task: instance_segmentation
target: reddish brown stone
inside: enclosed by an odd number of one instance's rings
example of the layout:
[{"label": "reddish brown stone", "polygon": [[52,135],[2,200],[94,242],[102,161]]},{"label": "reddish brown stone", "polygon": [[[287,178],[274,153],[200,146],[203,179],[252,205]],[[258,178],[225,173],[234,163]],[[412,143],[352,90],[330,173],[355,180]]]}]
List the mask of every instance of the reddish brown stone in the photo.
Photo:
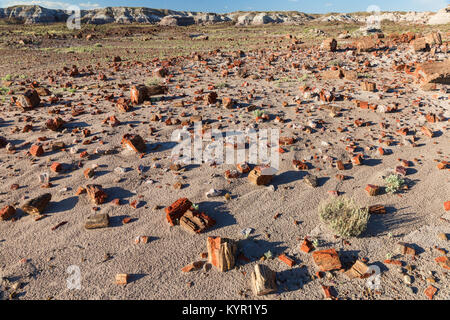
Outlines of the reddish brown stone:
[{"label": "reddish brown stone", "polygon": [[38,93],[34,90],[27,90],[24,94],[19,96],[16,101],[16,105],[20,107],[25,110],[31,109],[37,107],[40,103],[40,99]]},{"label": "reddish brown stone", "polygon": [[368,184],[365,189],[370,196],[374,196],[378,195],[380,189],[381,188],[375,185]]},{"label": "reddish brown stone", "polygon": [[223,272],[230,270],[235,267],[237,249],[237,245],[235,241],[230,239],[218,237],[208,237],[207,239],[208,261],[220,271]]},{"label": "reddish brown stone", "polygon": [[210,104],[215,104],[217,100],[217,93],[213,92],[209,92],[211,93],[206,94],[204,97],[205,104],[209,105]]},{"label": "reddish brown stone", "polygon": [[0,220],[7,220],[13,217],[16,212],[16,209],[12,206],[8,205],[4,207],[0,210]]},{"label": "reddish brown stone", "polygon": [[421,131],[422,133],[430,138],[434,137],[434,132],[430,129],[424,126],[422,128],[421,126]]},{"label": "reddish brown stone", "polygon": [[248,173],[250,170],[250,166],[246,163],[245,162],[243,163],[237,164],[237,169],[240,173],[245,174],[243,173]]},{"label": "reddish brown stone", "polygon": [[446,201],[445,203],[444,201],[444,210],[446,211],[450,211],[450,201]]},{"label": "reddish brown stone", "polygon": [[58,162],[54,162],[51,166],[50,169],[54,172],[58,173],[62,171],[62,164]]},{"label": "reddish brown stone", "polygon": [[351,160],[354,165],[362,165],[362,156],[360,155],[358,155],[354,157],[353,156],[352,160]]},{"label": "reddish brown stone", "polygon": [[222,104],[224,108],[228,109],[232,109],[234,104],[234,103],[233,99],[229,98],[230,97],[226,97],[222,99]]},{"label": "reddish brown stone", "polygon": [[424,37],[413,40],[411,43],[411,47],[414,51],[418,52],[419,51],[428,51],[430,50],[430,46],[427,42],[427,41]]},{"label": "reddish brown stone", "polygon": [[285,263],[290,267],[293,267],[295,265],[295,261],[291,258],[287,256],[287,255],[283,253],[284,254],[279,255],[278,258],[280,260]]},{"label": "reddish brown stone", "polygon": [[432,300],[437,291],[437,287],[436,289],[435,287],[431,285],[425,289],[424,293],[428,298],[428,299]]},{"label": "reddish brown stone", "polygon": [[328,286],[322,285],[322,288],[326,299],[330,299],[335,300],[336,298],[332,293],[331,289],[333,288],[330,286]]},{"label": "reddish brown stone", "polygon": [[356,44],[356,47],[359,52],[369,52],[375,50],[377,46],[376,41],[372,38],[368,37],[360,39]]},{"label": "reddish brown stone", "polygon": [[31,215],[38,215],[42,214],[42,213],[50,201],[52,197],[50,193],[47,193],[32,199],[28,201],[22,206],[22,210],[27,213]]},{"label": "reddish brown stone", "polygon": [[41,145],[39,145],[33,144],[30,149],[29,151],[31,155],[38,157],[42,156],[44,153],[44,151]]},{"label": "reddish brown stone", "polygon": [[441,267],[445,269],[450,270],[450,259],[446,256],[442,256],[435,259],[435,260]]},{"label": "reddish brown stone", "polygon": [[343,268],[342,267],[339,257],[339,256],[335,249],[327,249],[325,250],[315,251],[312,255],[315,263],[321,270],[322,271],[329,271],[339,269]]},{"label": "reddish brown stone", "polygon": [[305,238],[302,244],[300,250],[306,253],[312,252],[310,251],[314,250],[314,246],[310,240],[306,238]]},{"label": "reddish brown stone", "polygon": [[308,165],[305,163],[299,160],[294,160],[296,159],[292,160],[293,167],[297,170],[308,170]]},{"label": "reddish brown stone", "polygon": [[415,72],[415,76],[423,83],[433,83],[450,84],[450,58],[449,58],[442,62],[427,62],[420,64],[417,68]]},{"label": "reddish brown stone", "polygon": [[369,206],[368,210],[369,214],[386,214],[386,208],[382,205],[372,205],[374,206]]},{"label": "reddish brown stone", "polygon": [[321,47],[326,50],[328,51],[335,52],[337,48],[337,41],[333,38],[328,38],[323,41]]},{"label": "reddish brown stone", "polygon": [[190,210],[187,210],[180,219],[180,225],[185,229],[190,232],[195,234],[204,232],[207,229],[214,225],[215,225],[216,221],[204,213]]},{"label": "reddish brown stone", "polygon": [[87,194],[96,205],[101,204],[103,204],[106,200],[108,196],[104,190],[102,189],[101,185],[87,185],[86,188]]},{"label": "reddish brown stone", "polygon": [[142,153],[146,151],[146,146],[144,141],[141,136],[133,134],[125,134],[122,139],[121,144],[125,147],[129,149],[138,153]]},{"label": "reddish brown stone", "polygon": [[47,120],[46,123],[47,128],[53,131],[56,131],[60,129],[65,123],[60,117],[55,117],[57,118]]},{"label": "reddish brown stone", "polygon": [[402,262],[398,260],[388,259],[384,260],[385,265],[386,264],[390,264],[398,266],[402,266]]},{"label": "reddish brown stone", "polygon": [[409,245],[408,245],[405,243],[401,242],[397,244],[397,250],[399,254],[415,256],[416,253],[414,248],[413,248]]},{"label": "reddish brown stone", "polygon": [[147,88],[143,85],[138,85],[140,86],[135,86],[131,87],[130,95],[131,97],[131,102],[135,104],[140,104],[148,97],[147,92]]},{"label": "reddish brown stone", "polygon": [[235,179],[239,177],[240,175],[239,171],[235,170],[226,170],[224,174],[226,179]]},{"label": "reddish brown stone", "polygon": [[83,173],[86,179],[92,178],[94,176],[95,172],[96,171],[92,168],[88,168],[84,170]]},{"label": "reddish brown stone", "polygon": [[172,226],[178,224],[178,221],[183,215],[187,210],[189,210],[193,203],[186,198],[180,198],[175,202],[171,205],[165,208],[166,216],[167,220]]}]

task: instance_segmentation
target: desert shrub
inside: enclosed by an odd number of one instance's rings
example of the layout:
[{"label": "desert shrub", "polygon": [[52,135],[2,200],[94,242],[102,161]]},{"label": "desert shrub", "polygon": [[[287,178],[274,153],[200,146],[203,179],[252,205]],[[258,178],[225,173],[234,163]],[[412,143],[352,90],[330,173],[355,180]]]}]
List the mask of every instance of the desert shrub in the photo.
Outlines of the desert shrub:
[{"label": "desert shrub", "polygon": [[262,110],[254,110],[253,113],[253,115],[257,118],[261,117],[266,113]]},{"label": "desert shrub", "polygon": [[161,82],[158,78],[154,77],[153,77],[149,79],[148,79],[146,83],[146,85],[151,86],[156,85],[160,85],[161,83]]},{"label": "desert shrub", "polygon": [[332,198],[326,202],[322,203],[319,207],[319,213],[320,219],[332,229],[337,235],[344,237],[357,237],[366,229],[369,218],[368,208],[362,208],[356,205],[353,200],[343,197],[335,197],[337,198]]},{"label": "desert shrub", "polygon": [[385,183],[386,191],[388,193],[395,193],[399,191],[401,189],[405,182],[406,181],[399,176],[400,175],[395,174],[391,174],[384,179]]}]

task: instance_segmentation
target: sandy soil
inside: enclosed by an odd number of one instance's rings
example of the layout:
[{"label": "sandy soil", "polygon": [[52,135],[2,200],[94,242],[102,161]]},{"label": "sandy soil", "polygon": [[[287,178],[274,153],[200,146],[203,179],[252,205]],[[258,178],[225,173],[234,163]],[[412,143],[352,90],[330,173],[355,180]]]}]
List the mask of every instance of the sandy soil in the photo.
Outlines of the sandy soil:
[{"label": "sandy soil", "polygon": [[[0,204],[17,207],[16,219],[0,222],[0,297],[19,299],[324,299],[322,285],[332,286],[338,299],[427,299],[423,291],[431,284],[438,289],[434,299],[450,299],[450,274],[433,260],[441,255],[434,247],[449,250],[449,242],[437,237],[441,232],[450,237],[450,214],[444,210],[444,202],[450,200],[449,169],[438,170],[437,161],[449,161],[448,119],[450,115],[448,85],[438,85],[438,91],[422,91],[411,74],[392,71],[395,64],[449,58],[444,45],[434,54],[412,52],[404,42],[393,47],[390,52],[356,54],[350,47],[352,39],[339,42],[339,52],[329,52],[312,46],[289,49],[290,39],[275,35],[270,39],[279,45],[278,49],[265,51],[241,49],[246,55],[239,58],[250,76],[244,79],[238,75],[236,67],[229,68],[229,75],[224,78],[220,72],[237,59],[233,52],[200,52],[205,64],[188,57],[174,59],[169,68],[168,94],[150,103],[136,105],[131,112],[119,112],[114,101],[120,97],[130,98],[129,86],[147,83],[161,61],[122,58],[122,62],[113,64],[110,57],[99,57],[95,53],[60,62],[58,55],[30,50],[4,49],[6,59],[0,67],[1,75],[15,74],[7,88],[13,90],[1,104],[0,134],[16,147],[15,153],[0,149]],[[178,172],[171,171],[172,132],[181,125],[169,126],[164,121],[169,117],[187,121],[193,115],[201,115],[203,120],[222,130],[254,128],[280,128],[282,137],[294,137],[297,141],[280,155],[280,169],[272,181],[273,188],[251,185],[246,176],[227,180],[223,174],[236,165],[188,165]],[[388,214],[371,216],[367,229],[360,237],[342,240],[318,219],[318,205],[329,197],[333,189],[363,205],[384,204]],[[320,240],[317,250],[333,248],[337,249],[345,270],[358,258],[381,267],[381,290],[369,293],[365,279],[350,279],[338,271],[328,272],[321,280],[315,276],[318,269],[309,253],[299,251],[304,236]],[[200,259],[208,236],[220,236],[239,240],[239,249],[250,261],[239,260],[233,270],[221,273],[214,268],[185,273],[180,268]],[[164,207],[185,196],[218,222],[203,234],[192,235],[178,226],[170,227],[165,218]],[[250,275],[255,265],[269,249],[275,258],[262,261],[277,273],[278,293],[256,298],[250,290]],[[409,160],[411,164],[406,175],[408,189],[396,194],[383,194],[370,198],[364,189],[367,184],[384,185],[383,176],[400,164],[399,159]],[[40,107],[24,112],[8,101],[24,91],[35,80],[61,98],[51,105],[44,96]],[[345,69],[356,70],[365,78],[356,81],[320,79],[320,68],[337,62]],[[44,211],[45,217],[38,221],[19,209],[26,201],[46,192],[52,193],[52,200]],[[299,86],[332,90],[351,99],[326,103],[302,96]],[[95,206],[85,193],[76,197],[76,189],[90,183],[102,185],[108,195],[108,203]],[[144,157],[124,150],[120,143],[124,133],[137,133],[147,141]],[[86,217],[96,212],[105,212],[111,216],[110,228],[85,230]],[[398,104],[398,112],[381,113],[355,107],[354,99],[381,105]],[[81,290],[67,289],[68,269],[73,264],[81,269]],[[351,141],[358,145],[355,153],[364,153],[365,165],[353,166],[349,162],[353,154],[345,148]],[[416,248],[416,257],[395,254],[395,246],[400,240]],[[44,155],[36,158],[27,153],[31,144],[45,136]],[[67,122],[60,132],[49,131],[44,123],[57,115]],[[218,92],[218,105],[206,105],[193,99],[211,91]],[[270,121],[256,123],[253,113],[245,109],[253,105],[270,115]],[[319,187],[311,188],[301,180],[307,172],[319,176]],[[213,188],[231,194],[232,198],[206,198],[204,193]],[[380,91],[372,93],[362,91],[359,83],[364,80],[375,82]],[[130,273],[131,281],[125,286],[116,285],[113,280],[118,273]],[[52,188],[40,188],[39,173],[49,171]],[[292,159],[306,159],[310,170],[294,171]],[[82,76],[72,78],[60,66],[61,62],[69,68],[76,64]],[[324,122],[312,134],[302,130],[311,120]],[[291,268],[275,257],[284,252],[297,263]],[[237,104],[231,111],[222,107],[220,99],[232,97]],[[35,57],[22,65],[14,64],[14,54]],[[62,140],[67,146],[66,151],[51,151],[50,144]],[[86,179],[82,172],[94,164],[98,166],[94,178]],[[102,121],[114,114],[122,124],[114,128]],[[403,268],[384,263],[388,256],[403,261]],[[419,131],[424,124],[435,132],[435,137],[428,138]],[[51,172],[49,168],[54,161],[64,164],[62,173]],[[427,123],[425,114],[441,115],[441,122]],[[134,238],[145,234],[152,240],[146,244],[136,244]],[[341,109],[338,117],[330,117],[327,104]],[[414,132],[405,137],[395,132],[403,126]],[[337,171],[335,160],[346,162],[346,171]],[[72,117],[72,108],[83,108],[85,113]],[[340,183],[335,177],[338,172],[350,177]],[[392,153],[381,156],[376,149],[381,146]],[[404,284],[404,273],[414,279],[411,285]],[[379,142],[379,138],[394,141],[389,147]],[[254,231],[245,239],[242,234],[246,227]],[[153,114],[160,114],[163,121],[150,121]],[[25,123],[33,126],[31,131],[22,133]],[[353,122],[362,119],[368,125],[359,127]],[[113,171],[118,167],[127,168],[123,175]],[[115,198],[122,199],[119,207],[110,202]],[[91,158],[80,158],[81,151],[87,151]],[[404,140],[416,137],[415,147]],[[92,65],[92,75],[86,73],[85,65]],[[81,143],[95,136],[99,139],[88,144]],[[90,136],[84,137],[81,129],[90,129]],[[173,186],[179,180],[183,188],[177,191]],[[131,223],[123,224],[123,217],[132,217]],[[134,200],[140,201],[136,209],[129,205]],[[79,151],[73,155],[69,150],[76,145]],[[64,221],[68,222],[55,230],[51,228]],[[106,80],[98,80],[99,73],[106,74]],[[62,89],[69,81],[73,89]],[[278,115],[285,123],[273,121]],[[28,78],[19,78],[20,73],[28,74]],[[383,85],[393,90],[384,93]],[[184,108],[176,105],[184,100]]]}]

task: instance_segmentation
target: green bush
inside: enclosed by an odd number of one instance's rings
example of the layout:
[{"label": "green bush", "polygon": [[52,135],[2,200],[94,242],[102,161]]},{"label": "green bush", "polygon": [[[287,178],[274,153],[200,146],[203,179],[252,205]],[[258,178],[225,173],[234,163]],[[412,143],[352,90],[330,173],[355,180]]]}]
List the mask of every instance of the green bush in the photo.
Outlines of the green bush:
[{"label": "green bush", "polygon": [[362,208],[356,205],[353,200],[343,197],[339,197],[335,198],[332,198],[319,206],[319,215],[321,220],[326,224],[338,235],[344,237],[357,237],[366,229],[369,218],[368,208]]},{"label": "green bush", "polygon": [[406,181],[399,176],[400,175],[395,174],[391,174],[384,179],[385,183],[386,191],[388,193],[395,193],[399,191],[401,189],[405,182]]}]

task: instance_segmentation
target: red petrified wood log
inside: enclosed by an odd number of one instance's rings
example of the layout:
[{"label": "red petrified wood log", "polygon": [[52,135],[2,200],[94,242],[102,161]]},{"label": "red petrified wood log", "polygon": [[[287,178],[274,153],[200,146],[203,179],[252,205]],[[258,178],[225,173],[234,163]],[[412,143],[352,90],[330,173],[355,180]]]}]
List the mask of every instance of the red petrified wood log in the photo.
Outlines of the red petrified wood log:
[{"label": "red petrified wood log", "polygon": [[175,202],[171,205],[165,208],[166,216],[167,220],[172,226],[177,224],[179,219],[180,219],[187,210],[189,210],[193,203],[186,198],[180,198]]},{"label": "red petrified wood log", "polygon": [[87,193],[93,202],[98,205],[99,204],[101,204],[105,202],[108,196],[104,190],[103,190],[101,185],[96,185],[90,184],[92,185],[87,185],[86,188]]},{"label": "red petrified wood log", "polygon": [[218,270],[222,272],[230,270],[234,267],[236,258],[237,246],[234,240],[229,239],[225,238],[215,237],[208,237],[207,241],[208,259],[209,263],[215,266]]}]

